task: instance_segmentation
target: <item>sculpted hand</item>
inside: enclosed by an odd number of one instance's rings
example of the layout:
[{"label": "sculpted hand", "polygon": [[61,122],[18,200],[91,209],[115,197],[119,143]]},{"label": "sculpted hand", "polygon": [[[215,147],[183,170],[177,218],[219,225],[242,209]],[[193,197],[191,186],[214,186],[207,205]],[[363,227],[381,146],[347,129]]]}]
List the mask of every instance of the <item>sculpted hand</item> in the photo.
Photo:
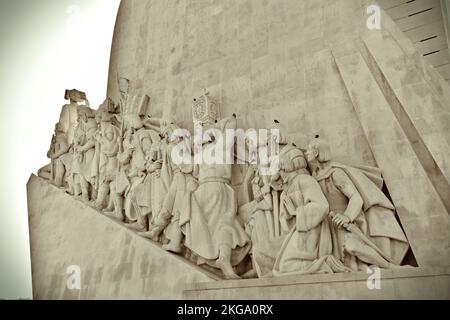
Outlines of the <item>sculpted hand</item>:
[{"label": "sculpted hand", "polygon": [[350,223],[350,219],[346,216],[342,214],[335,214],[332,220],[336,227],[339,228],[343,227],[348,224]]},{"label": "sculpted hand", "polygon": [[151,166],[154,171],[159,170],[162,168],[162,163],[158,161],[154,162]]}]

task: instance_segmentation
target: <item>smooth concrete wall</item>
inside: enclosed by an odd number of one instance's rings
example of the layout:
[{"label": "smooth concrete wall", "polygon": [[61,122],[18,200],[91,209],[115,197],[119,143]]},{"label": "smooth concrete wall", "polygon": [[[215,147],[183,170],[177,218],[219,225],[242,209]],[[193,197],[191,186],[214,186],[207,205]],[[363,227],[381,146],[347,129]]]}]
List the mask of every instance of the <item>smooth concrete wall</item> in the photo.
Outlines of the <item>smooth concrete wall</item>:
[{"label": "smooth concrete wall", "polygon": [[[177,256],[166,252],[150,241],[138,236],[120,224],[102,215],[98,212],[67,195],[61,190],[51,185],[46,181],[33,175],[27,184],[28,192],[29,222],[31,253],[33,293],[34,299],[181,299],[184,285],[192,283],[213,281],[213,276]],[[70,274],[67,274],[68,266],[80,266],[81,290],[70,290],[67,285],[67,281],[72,279]]]}]

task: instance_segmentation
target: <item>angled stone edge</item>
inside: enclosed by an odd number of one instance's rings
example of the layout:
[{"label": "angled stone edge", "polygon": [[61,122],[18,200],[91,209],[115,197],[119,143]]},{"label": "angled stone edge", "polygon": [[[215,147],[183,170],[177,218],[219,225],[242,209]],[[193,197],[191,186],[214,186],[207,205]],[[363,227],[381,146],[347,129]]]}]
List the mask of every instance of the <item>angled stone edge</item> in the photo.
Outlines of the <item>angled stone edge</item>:
[{"label": "angled stone edge", "polygon": [[161,244],[152,240],[139,236],[136,232],[128,228],[123,224],[107,216],[102,214],[93,208],[67,194],[61,189],[49,183],[45,180],[39,177],[32,173],[27,183],[27,187],[32,179],[37,179],[46,184],[50,187],[60,192],[70,200],[72,201],[76,201],[82,204],[85,209],[93,212],[91,213],[103,217],[107,223],[112,223],[121,227],[125,231],[131,235],[142,241],[146,242],[149,246],[149,250],[160,250],[164,254],[169,256],[183,263],[205,275],[213,280],[224,280],[213,273],[206,270],[188,260],[187,260],[180,256],[169,252],[163,249]]},{"label": "angled stone edge", "polygon": [[[302,284],[315,284],[339,282],[345,282],[366,281],[370,274],[365,272],[357,272],[353,273],[323,274],[301,275],[295,275],[276,277],[255,279],[237,280],[231,280],[211,282],[204,282],[189,285],[185,287],[185,292],[190,291],[226,289],[231,289],[257,287],[278,286],[282,286]],[[450,276],[450,267],[419,268],[411,267],[404,267],[404,268],[388,270],[381,269],[380,272],[381,279],[395,279],[425,277]]]}]

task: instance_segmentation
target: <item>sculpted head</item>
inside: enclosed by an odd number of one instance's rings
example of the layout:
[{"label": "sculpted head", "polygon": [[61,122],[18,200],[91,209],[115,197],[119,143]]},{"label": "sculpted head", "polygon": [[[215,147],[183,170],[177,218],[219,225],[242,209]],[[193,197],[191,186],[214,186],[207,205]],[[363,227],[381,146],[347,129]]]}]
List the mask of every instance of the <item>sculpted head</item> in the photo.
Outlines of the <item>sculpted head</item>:
[{"label": "sculpted head", "polygon": [[275,143],[280,145],[284,145],[288,144],[288,138],[285,131],[284,127],[281,125],[279,121],[275,119],[274,122],[272,129],[277,130],[275,131],[271,131],[271,138]]},{"label": "sculpted head", "polygon": [[129,92],[130,80],[126,79],[128,78],[120,77],[118,80],[119,92],[121,95],[125,95]]},{"label": "sculpted head", "polygon": [[168,142],[175,142],[179,140],[179,133],[178,135],[174,135],[174,133],[179,127],[175,122],[173,118],[172,117],[168,117],[163,119],[162,119],[160,127],[161,128],[161,132],[160,136]]},{"label": "sculpted head", "polygon": [[331,161],[331,151],[330,144],[325,140],[319,138],[317,135],[316,138],[312,140],[309,144],[305,154],[306,154],[306,158],[309,165],[312,169],[321,163],[326,163]]},{"label": "sculpted head", "polygon": [[295,147],[288,147],[287,151],[283,150],[279,157],[279,175],[283,181],[287,181],[289,177],[293,174],[308,174],[307,169],[306,171],[307,166],[307,162],[303,153],[301,150]]}]

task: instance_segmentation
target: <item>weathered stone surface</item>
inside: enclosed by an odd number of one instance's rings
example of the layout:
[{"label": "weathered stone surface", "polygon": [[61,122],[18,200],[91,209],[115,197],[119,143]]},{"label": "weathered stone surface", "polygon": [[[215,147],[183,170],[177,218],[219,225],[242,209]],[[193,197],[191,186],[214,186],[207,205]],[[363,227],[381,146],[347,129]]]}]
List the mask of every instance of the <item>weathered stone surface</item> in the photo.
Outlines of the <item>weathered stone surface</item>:
[{"label": "weathered stone surface", "polygon": [[278,119],[291,134],[311,137],[318,133],[327,138],[332,146],[336,160],[341,162],[374,165],[375,161],[334,62],[328,45],[328,41],[339,41],[340,36],[351,37],[349,21],[366,24],[361,15],[362,1],[299,1],[295,0],[269,1],[234,0],[226,1],[122,1],[118,16],[112,50],[108,93],[114,96],[117,73],[130,79],[132,92],[145,93],[152,97],[152,105],[149,112],[153,115],[171,115],[180,126],[192,129],[191,110],[192,98],[205,87],[221,101],[221,114],[223,118],[234,113],[238,114],[238,128],[270,128],[274,119]]},{"label": "weathered stone surface", "polygon": [[[274,119],[280,120],[284,131],[304,148],[307,140],[317,134],[330,142],[333,160],[347,164],[373,165],[379,167],[419,268],[382,271],[382,290],[367,290],[365,273],[285,277],[237,282],[210,282],[215,276],[176,256],[163,251],[154,243],[143,239],[35,177],[29,183],[30,239],[32,248],[33,282],[36,298],[182,298],[183,285],[187,287],[183,297],[192,298],[256,299],[311,298],[449,298],[450,233],[450,150],[449,123],[450,87],[432,66],[428,64],[399,27],[382,11],[381,30],[368,30],[366,6],[377,2],[365,0],[195,0],[159,1],[123,0],[118,15],[112,49],[108,95],[117,102],[119,77],[130,79],[128,96],[151,96],[149,114],[172,119],[183,127],[192,129],[191,99],[205,88],[220,101],[222,118],[237,113],[238,128],[271,128]],[[82,273],[82,290],[66,290],[66,270],[69,265],[80,265]]]},{"label": "weathered stone surface", "polygon": [[228,281],[219,281],[211,283],[203,283],[191,285],[186,288],[183,295],[185,299],[217,299],[230,300],[247,299],[251,300],[280,299],[294,300],[299,299],[363,299],[450,299],[450,268],[444,268],[426,269],[416,268],[396,270],[381,270],[381,276],[380,289],[369,289],[367,283],[369,274],[363,272],[357,273],[325,275],[291,276],[252,280]]},{"label": "weathered stone surface", "polygon": [[[33,293],[34,299],[181,299],[183,284],[211,281],[218,278],[178,257],[163,250],[151,241],[138,236],[126,228],[66,194],[46,181],[33,175],[28,182],[28,197]],[[80,266],[81,275],[81,290],[69,290],[66,285],[68,279],[67,268],[72,265]]]},{"label": "weathered stone surface", "polygon": [[440,265],[447,266],[450,260],[448,232],[443,230],[450,230],[450,221],[445,207],[415,153],[406,136],[377,83],[370,72],[360,52],[349,55],[336,57],[336,62],[354,103],[355,109],[365,130],[378,164],[382,168],[387,185],[406,233],[411,245],[419,266]]},{"label": "weathered stone surface", "polygon": [[449,160],[450,156],[449,122],[450,86],[426,60],[399,26],[381,9],[381,30],[368,30],[366,23],[368,6],[378,2],[366,0],[264,0],[194,1],[184,0],[163,2],[123,0],[119,11],[112,50],[108,91],[113,97],[116,90],[116,73],[131,78],[133,92],[152,95],[151,113],[158,115],[171,115],[184,127],[191,127],[190,105],[192,97],[205,86],[221,99],[223,115],[238,114],[238,126],[244,128],[265,128],[276,118],[293,134],[303,137],[319,134],[330,142],[336,161],[344,163],[375,165],[382,169],[385,181],[419,266],[450,265],[449,250]]}]

